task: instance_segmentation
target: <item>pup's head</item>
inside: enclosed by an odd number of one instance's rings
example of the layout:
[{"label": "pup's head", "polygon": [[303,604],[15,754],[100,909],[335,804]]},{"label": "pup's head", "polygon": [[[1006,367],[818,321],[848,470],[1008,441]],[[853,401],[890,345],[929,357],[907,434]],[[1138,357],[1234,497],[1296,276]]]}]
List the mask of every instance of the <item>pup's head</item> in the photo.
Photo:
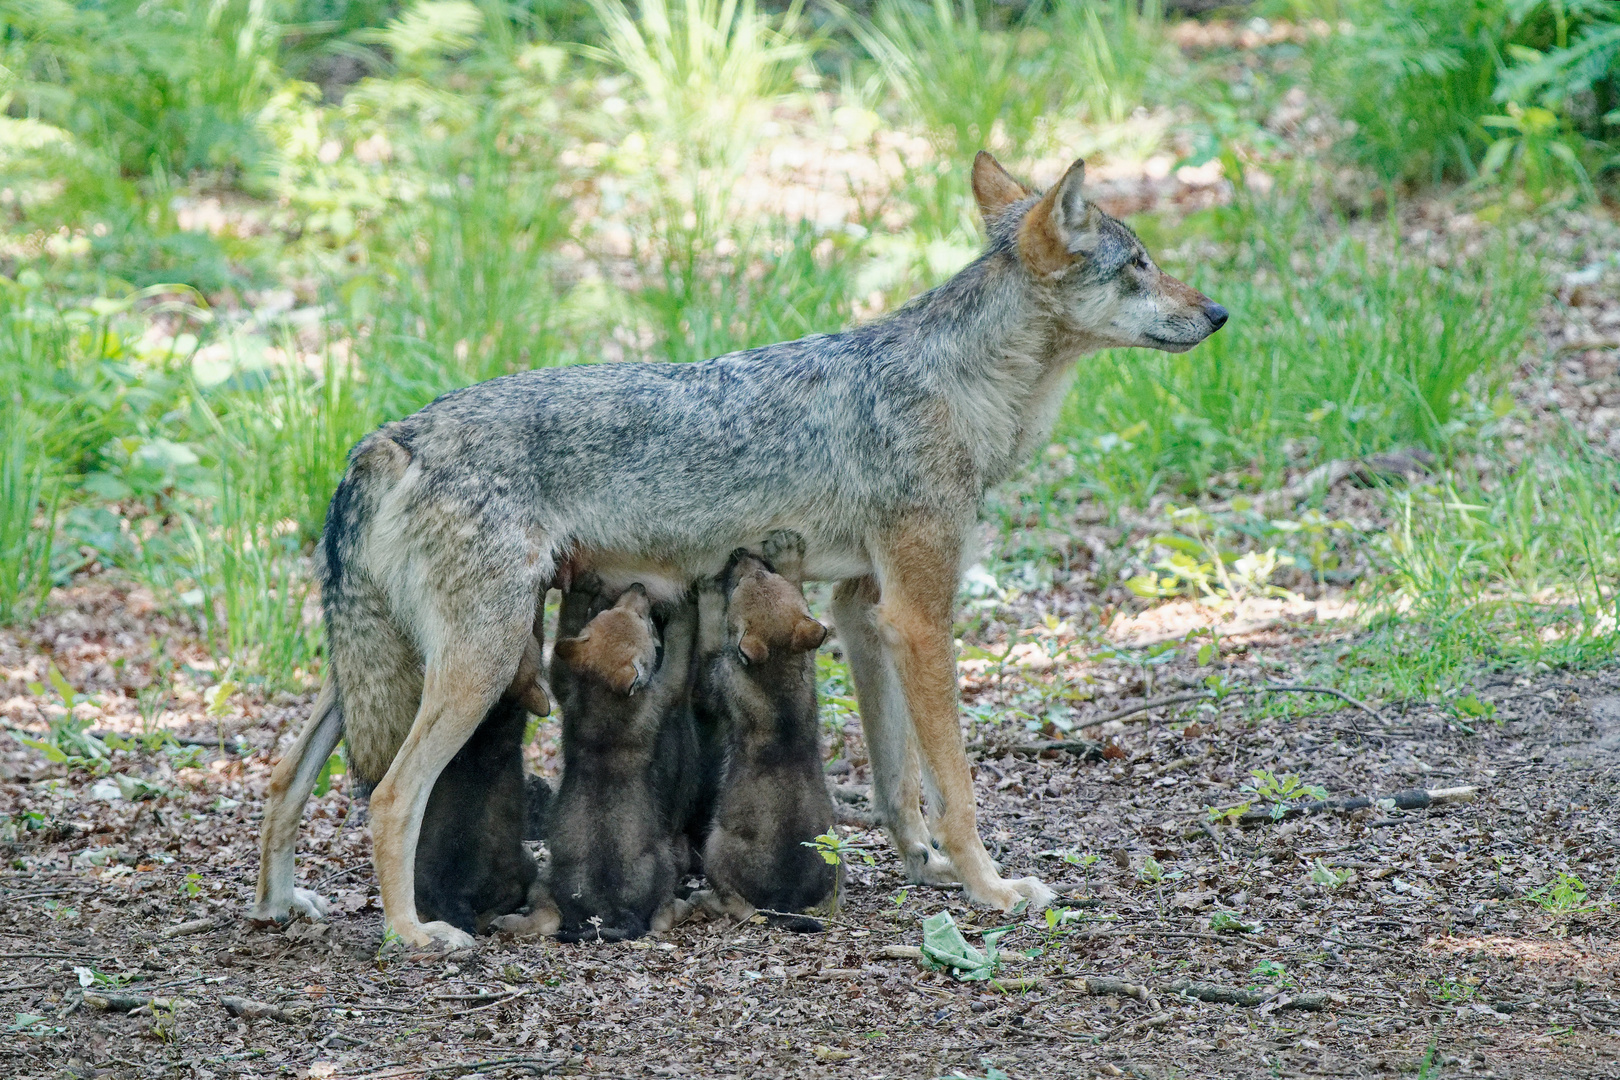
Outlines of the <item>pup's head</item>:
[{"label": "pup's head", "polygon": [[650,615],[650,601],[643,586],[636,584],[631,586],[613,606],[592,618],[577,636],[559,639],[555,646],[556,654],[577,673],[593,675],[618,694],[632,694],[646,685],[656,668],[659,637]]},{"label": "pup's head", "polygon": [[826,627],[811,616],[801,590],[789,580],[776,573],[767,562],[742,548],[733,553],[720,581],[727,600],[725,616],[727,643],[735,647],[745,664],[761,663],[774,653],[811,652],[823,643],[827,635]]},{"label": "pup's head", "polygon": [[1014,230],[1017,256],[1039,284],[1058,318],[1091,347],[1145,347],[1184,353],[1227,322],[1227,309],[1159,269],[1134,232],[1083,197],[1084,161],[1076,161],[1048,193],[1036,193],[1009,175],[989,153],[978,153],[971,173],[975,195],[989,231]]}]

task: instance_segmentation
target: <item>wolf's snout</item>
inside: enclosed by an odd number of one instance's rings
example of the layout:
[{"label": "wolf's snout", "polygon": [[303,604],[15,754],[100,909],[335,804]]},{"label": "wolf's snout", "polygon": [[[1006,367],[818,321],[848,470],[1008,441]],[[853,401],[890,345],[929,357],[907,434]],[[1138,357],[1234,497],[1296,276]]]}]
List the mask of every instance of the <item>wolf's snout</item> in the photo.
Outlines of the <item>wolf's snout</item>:
[{"label": "wolf's snout", "polygon": [[1212,325],[1212,332],[1217,331],[1228,321],[1229,313],[1225,307],[1217,303],[1210,302],[1204,305],[1203,312]]}]

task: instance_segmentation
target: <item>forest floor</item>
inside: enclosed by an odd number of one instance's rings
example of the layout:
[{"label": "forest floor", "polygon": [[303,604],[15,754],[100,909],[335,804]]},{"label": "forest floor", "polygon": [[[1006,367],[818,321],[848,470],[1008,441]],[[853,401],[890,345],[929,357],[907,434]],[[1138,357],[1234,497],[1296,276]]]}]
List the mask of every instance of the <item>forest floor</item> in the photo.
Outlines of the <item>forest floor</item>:
[{"label": "forest floor", "polygon": [[[1008,874],[1037,874],[1060,889],[1059,914],[1002,917],[967,908],[955,891],[907,886],[881,832],[861,827],[867,774],[855,721],[831,770],[850,839],[873,858],[851,862],[844,909],[821,935],[695,922],[635,943],[567,945],[493,937],[457,954],[401,954],[384,945],[363,806],[347,797],[341,775],[311,806],[301,840],[299,880],[334,900],[329,922],[263,930],[244,922],[256,871],[257,819],[271,764],[308,712],[309,695],[239,693],[209,713],[207,652],[155,617],[139,593],[96,581],[57,593],[50,614],[24,634],[0,636],[9,735],[0,738],[0,796],[6,869],[0,872],[0,1072],[20,1077],[561,1075],[794,1077],[1399,1076],[1564,1077],[1620,1075],[1620,672],[1481,679],[1474,719],[1425,705],[1366,712],[1318,695],[1319,708],[1272,716],[1253,694],[1160,707],[1084,730],[1098,745],[1036,754],[1014,750],[1029,732],[971,725],[983,835]],[[74,703],[99,732],[140,732],[136,692],[112,693],[157,640],[183,661],[156,722],[181,742],[52,765],[37,747],[61,693],[43,687],[46,656],[94,700]],[[1232,687],[1296,680],[1300,661],[1342,637],[1330,620],[1283,606],[1278,617],[1229,627],[1222,664]],[[1338,797],[1475,786],[1473,800],[1402,813],[1385,805],[1246,825],[1231,820],[1242,803],[1297,805],[1301,798],[1243,792],[1293,775]],[[948,909],[969,938],[1008,922],[997,982],[967,982],[885,954],[885,946],[920,944],[923,918]],[[1152,670],[1153,685],[1102,679],[1087,717],[1191,685],[1208,673],[1187,656]],[[968,703],[1001,701],[1043,665],[992,672],[967,663],[962,684]],[[1177,980],[1252,993],[1250,1005],[1205,1002],[1176,991]],[[247,997],[280,1011],[249,1021],[227,1013],[226,997]]]}]

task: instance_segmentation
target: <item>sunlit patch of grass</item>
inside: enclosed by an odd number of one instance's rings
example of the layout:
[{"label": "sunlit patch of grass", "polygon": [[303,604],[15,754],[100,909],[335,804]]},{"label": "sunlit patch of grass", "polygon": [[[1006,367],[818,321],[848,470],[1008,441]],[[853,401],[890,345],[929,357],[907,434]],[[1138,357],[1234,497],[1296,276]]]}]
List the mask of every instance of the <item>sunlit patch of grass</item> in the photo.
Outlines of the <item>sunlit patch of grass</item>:
[{"label": "sunlit patch of grass", "polygon": [[1227,254],[1183,268],[1168,251],[1164,261],[1233,312],[1229,324],[1189,354],[1179,355],[1133,350],[1104,353],[1083,362],[1056,430],[1082,456],[1084,481],[1110,500],[1139,501],[1166,484],[1197,491],[1227,469],[1253,469],[1264,482],[1275,482],[1285,467],[1417,445],[1442,450],[1471,427],[1487,420],[1545,294],[1542,274],[1521,246],[1505,235],[1474,257],[1450,252],[1443,265],[1388,238],[1371,243],[1319,220],[1299,203],[1282,200],[1244,205],[1217,218]]},{"label": "sunlit patch of grass", "polygon": [[1490,477],[1454,476],[1438,489],[1391,493],[1396,522],[1377,542],[1384,572],[1367,591],[1369,630],[1337,654],[1352,684],[1369,686],[1369,692],[1398,697],[1430,697],[1446,693],[1478,671],[1579,669],[1614,662],[1620,652],[1620,540],[1620,464],[1569,439],[1569,444],[1517,465],[1506,462]]}]

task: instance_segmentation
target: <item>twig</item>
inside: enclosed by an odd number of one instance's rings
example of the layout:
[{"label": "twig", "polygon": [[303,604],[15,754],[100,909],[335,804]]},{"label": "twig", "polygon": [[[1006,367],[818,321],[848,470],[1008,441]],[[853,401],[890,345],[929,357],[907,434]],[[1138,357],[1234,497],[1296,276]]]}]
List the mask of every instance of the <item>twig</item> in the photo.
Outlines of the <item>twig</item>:
[{"label": "twig", "polygon": [[206,917],[166,927],[159,931],[159,937],[167,939],[204,933],[214,929],[219,925],[218,920],[213,917]]},{"label": "twig", "polygon": [[[1268,684],[1259,686],[1236,687],[1220,692],[1210,690],[1186,691],[1147,700],[1074,725],[1077,730],[1099,726],[1159,708],[1199,700],[1219,700],[1226,697],[1254,695],[1273,692],[1322,694],[1338,698],[1369,714],[1383,724],[1387,724],[1383,714],[1363,701],[1334,688],[1311,685]],[[1020,753],[1040,753],[1051,749],[1083,754],[1100,753],[1100,745],[1090,740],[1072,739],[1011,746],[1007,752]],[[976,744],[975,748],[985,748],[980,744]]]},{"label": "twig", "polygon": [[761,908],[755,908],[756,914],[786,918],[811,918],[817,921],[853,930],[867,930],[867,927],[839,920],[826,915],[784,912]]},{"label": "twig", "polygon": [[1318,992],[1286,995],[1249,989],[1239,989],[1181,979],[1171,984],[1171,991],[1206,1002],[1254,1007],[1277,999],[1277,1008],[1310,1011],[1321,1011],[1329,1001],[1326,994]]},{"label": "twig", "polygon": [[1269,810],[1250,810],[1237,818],[1239,825],[1258,825],[1305,815],[1330,811],[1347,812],[1373,807],[1391,801],[1398,810],[1413,810],[1472,801],[1477,793],[1476,785],[1441,789],[1416,789],[1398,792],[1388,797],[1359,796],[1340,800],[1326,800],[1285,808],[1280,816],[1274,816]]},{"label": "twig", "polygon": [[1083,979],[1070,979],[1067,984],[1073,988],[1094,996],[1109,995],[1128,997],[1146,1002],[1151,994],[1146,986],[1128,982],[1116,977],[1087,977]]},{"label": "twig", "polygon": [[387,1080],[399,1077],[461,1071],[474,1071],[506,1065],[518,1065],[539,1066],[535,1073],[543,1075],[555,1069],[559,1063],[536,1057],[508,1057],[445,1065],[413,1067],[393,1072],[385,1071],[395,1066],[388,1066],[365,1072],[339,1074],[347,1078],[371,1077]]},{"label": "twig", "polygon": [[1098,1043],[1106,1043],[1115,1036],[1128,1029],[1130,1034],[1139,1034],[1151,1029],[1161,1028],[1167,1025],[1174,1017],[1172,1013],[1165,1011],[1143,1020],[1134,1022],[1128,1021],[1113,1028],[1098,1038]]}]

